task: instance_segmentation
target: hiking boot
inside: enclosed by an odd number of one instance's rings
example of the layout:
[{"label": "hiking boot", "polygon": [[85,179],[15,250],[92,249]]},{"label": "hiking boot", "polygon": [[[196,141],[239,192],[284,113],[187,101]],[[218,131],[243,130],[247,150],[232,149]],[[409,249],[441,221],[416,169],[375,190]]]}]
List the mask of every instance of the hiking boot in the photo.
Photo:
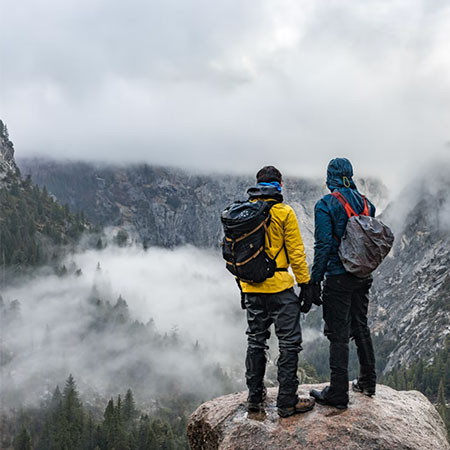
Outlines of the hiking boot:
[{"label": "hiking boot", "polygon": [[264,385],[262,392],[261,399],[262,400],[258,402],[253,400],[254,399],[250,400],[251,396],[249,395],[247,402],[247,408],[248,412],[259,412],[263,409],[263,405],[266,399],[267,393],[267,389]]},{"label": "hiking boot", "polygon": [[310,391],[310,395],[317,401],[317,403],[324,405],[332,406],[340,410],[344,410],[347,409],[347,403],[342,402],[338,402],[327,397],[327,395],[329,391],[329,386],[326,386],[323,390],[313,389]]},{"label": "hiking boot", "polygon": [[299,413],[304,413],[313,409],[315,402],[313,398],[307,397],[300,397],[295,405],[291,407],[286,407],[282,408],[278,407],[278,415],[284,418]]},{"label": "hiking boot", "polygon": [[362,393],[367,396],[371,397],[376,394],[375,393],[375,386],[371,387],[365,386],[360,384],[358,379],[356,379],[352,381],[352,387],[353,391],[357,392]]}]

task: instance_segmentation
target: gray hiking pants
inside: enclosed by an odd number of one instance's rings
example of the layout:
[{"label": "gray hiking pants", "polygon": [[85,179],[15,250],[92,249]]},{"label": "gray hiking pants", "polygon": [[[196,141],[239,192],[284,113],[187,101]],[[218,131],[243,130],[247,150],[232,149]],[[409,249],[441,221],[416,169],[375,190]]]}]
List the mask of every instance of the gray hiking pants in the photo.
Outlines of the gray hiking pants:
[{"label": "gray hiking pants", "polygon": [[264,385],[263,381],[266,367],[266,351],[268,347],[266,342],[270,335],[269,327],[273,324],[279,343],[278,374],[279,390],[277,402],[278,407],[290,407],[295,405],[298,400],[297,392],[298,384],[297,372],[298,364],[298,354],[301,350],[302,337],[300,323],[300,301],[292,288],[279,293],[269,294],[245,294],[248,327],[246,333],[248,337],[248,344],[246,360],[246,379],[249,392],[249,401],[257,403],[261,401]]}]

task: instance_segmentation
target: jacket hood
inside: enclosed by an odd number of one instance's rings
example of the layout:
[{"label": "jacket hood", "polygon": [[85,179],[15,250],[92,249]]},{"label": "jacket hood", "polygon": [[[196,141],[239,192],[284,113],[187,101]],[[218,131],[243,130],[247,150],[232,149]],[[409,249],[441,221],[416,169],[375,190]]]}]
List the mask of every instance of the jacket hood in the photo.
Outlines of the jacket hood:
[{"label": "jacket hood", "polygon": [[283,196],[278,190],[275,186],[268,186],[257,184],[256,186],[250,187],[247,191],[248,197],[249,195],[249,200],[258,198],[265,199],[274,199],[281,202],[283,201]]},{"label": "jacket hood", "polygon": [[352,179],[353,175],[353,169],[352,165],[348,159],[344,158],[336,158],[331,160],[328,166],[327,171],[327,179],[326,184],[330,191],[340,188],[347,188],[356,189],[356,186]]}]

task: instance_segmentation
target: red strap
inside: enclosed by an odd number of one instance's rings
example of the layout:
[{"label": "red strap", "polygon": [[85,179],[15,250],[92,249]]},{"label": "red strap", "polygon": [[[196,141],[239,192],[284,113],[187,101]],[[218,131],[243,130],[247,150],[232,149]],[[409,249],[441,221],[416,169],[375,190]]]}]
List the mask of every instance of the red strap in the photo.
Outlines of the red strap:
[{"label": "red strap", "polygon": [[353,216],[363,215],[368,216],[369,214],[369,209],[367,201],[365,197],[363,195],[362,197],[364,201],[364,208],[362,212],[363,213],[357,214],[350,205],[346,198],[339,192],[335,191],[330,194],[334,197],[342,204],[349,218]]},{"label": "red strap", "polygon": [[362,196],[362,197],[364,201],[364,207],[363,211],[360,215],[368,216],[370,215],[369,210],[368,204],[366,199],[365,196]]}]

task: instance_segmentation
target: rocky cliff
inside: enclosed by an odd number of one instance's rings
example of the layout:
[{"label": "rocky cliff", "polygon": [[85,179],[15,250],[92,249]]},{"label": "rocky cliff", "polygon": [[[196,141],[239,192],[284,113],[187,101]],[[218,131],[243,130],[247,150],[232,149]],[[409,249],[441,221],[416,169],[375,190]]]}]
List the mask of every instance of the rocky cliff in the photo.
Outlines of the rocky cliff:
[{"label": "rocky cliff", "polygon": [[16,166],[14,158],[14,150],[13,143],[9,140],[9,136],[8,129],[1,119],[0,122],[0,183],[4,179],[8,172],[12,171],[15,172],[16,170]]},{"label": "rocky cliff", "polygon": [[[84,209],[90,221],[97,224],[121,226],[127,228],[141,240],[151,245],[170,247],[187,244],[203,247],[217,246],[222,235],[219,212],[233,200],[245,198],[245,191],[254,181],[254,176],[197,175],[173,169],[144,165],[128,167],[102,166],[78,162],[67,163],[38,159],[36,160],[20,160],[19,164],[24,174],[31,174],[33,181],[47,188],[61,203],[66,203],[74,210]],[[323,183],[314,179],[287,178],[285,185],[285,198],[294,208],[300,221],[302,234],[308,250],[312,251],[313,217],[313,205],[322,194]],[[377,203],[386,203],[387,195],[386,189],[378,180],[359,180],[360,188]]]},{"label": "rocky cliff", "polygon": [[[145,165],[130,167],[102,166],[78,162],[67,163],[45,160],[21,160],[19,164],[24,174],[31,174],[33,181],[45,186],[63,203],[68,203],[73,210],[83,209],[94,223],[124,227],[147,245],[154,245],[170,247],[187,244],[203,247],[217,246],[222,234],[219,218],[219,211],[234,199],[243,198],[247,187],[253,183],[253,176],[243,177],[216,175],[208,176],[191,174],[178,170]],[[445,170],[427,174],[426,179],[434,182],[417,183],[386,209],[383,219],[394,228],[396,238],[394,250],[375,275],[371,316],[373,329],[383,333],[394,349],[387,359],[387,370],[402,362],[408,363],[420,356],[431,357],[443,342],[446,334],[450,332],[450,281],[448,276],[450,236],[446,211],[450,211],[447,200],[450,196],[450,187]],[[322,182],[314,179],[287,178],[284,190],[286,201],[293,206],[298,217],[309,261],[313,252],[313,209],[315,201],[326,191]],[[358,180],[358,186],[381,210],[386,202],[387,192],[383,185],[375,180]]]},{"label": "rocky cliff", "polygon": [[383,332],[386,338],[395,344],[388,360],[385,372],[402,363],[408,364],[418,358],[429,360],[438,349],[442,346],[446,336],[450,334],[450,183],[448,176],[450,166],[443,164],[440,168],[435,170],[406,190],[383,214],[383,219],[394,227],[396,238],[391,254],[381,266],[375,276],[371,316],[373,329],[377,332]]},{"label": "rocky cliff", "polygon": [[[450,450],[442,420],[433,406],[422,394],[416,391],[399,392],[385,386],[378,385],[375,398],[352,393],[349,408],[343,412],[330,407],[318,405],[310,412],[283,419],[279,418],[276,411],[276,388],[269,389],[265,410],[261,413],[247,413],[245,406],[246,393],[237,393],[218,398],[203,404],[191,415],[187,429],[191,450],[276,450],[280,449],[341,450]],[[300,393],[307,394],[311,388],[324,386],[301,385]]]}]

